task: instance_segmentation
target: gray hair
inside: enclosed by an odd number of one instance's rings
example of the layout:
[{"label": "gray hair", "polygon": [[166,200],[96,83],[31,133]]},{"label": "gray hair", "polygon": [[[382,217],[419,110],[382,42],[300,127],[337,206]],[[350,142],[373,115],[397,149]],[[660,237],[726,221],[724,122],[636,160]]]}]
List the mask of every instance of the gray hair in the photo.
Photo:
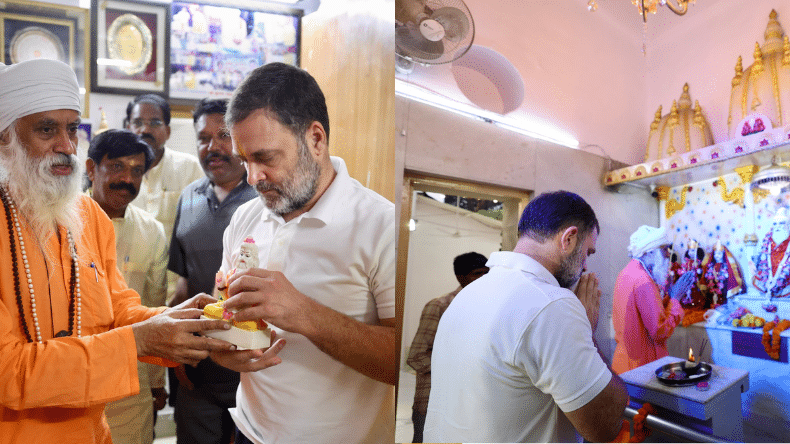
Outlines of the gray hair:
[{"label": "gray hair", "polygon": [[225,119],[229,130],[237,123],[242,121],[254,112],[261,109],[271,113],[282,125],[288,128],[297,138],[302,136],[315,120],[322,125],[328,141],[329,135],[329,120],[325,98],[317,82],[307,71],[282,63],[277,62],[264,65],[253,70],[236,89],[229,103]]}]

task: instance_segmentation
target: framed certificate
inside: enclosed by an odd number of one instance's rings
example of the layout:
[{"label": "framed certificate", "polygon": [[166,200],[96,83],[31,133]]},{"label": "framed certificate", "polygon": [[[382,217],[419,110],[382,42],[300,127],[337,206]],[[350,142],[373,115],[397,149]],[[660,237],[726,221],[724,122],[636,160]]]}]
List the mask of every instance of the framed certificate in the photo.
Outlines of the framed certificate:
[{"label": "framed certificate", "polygon": [[248,6],[234,6],[230,3],[216,4],[189,2],[174,0],[171,5],[171,36],[170,59],[171,64],[170,97],[176,102],[193,102],[207,97],[216,98],[228,98],[248,73],[257,67],[270,62],[282,62],[299,67],[301,18],[303,11],[295,9],[252,9]]},{"label": "framed certificate", "polygon": [[82,100],[83,117],[88,117],[88,94],[85,85],[90,83],[87,57],[84,50],[87,46],[88,38],[89,17],[87,9],[40,3],[7,1],[0,15],[0,63],[11,64],[39,58],[59,60],[71,66],[74,70],[83,93]]},{"label": "framed certificate", "polygon": [[93,72],[91,90],[98,92],[134,95],[144,93],[157,93],[167,97],[169,93],[169,55],[167,51],[169,44],[169,4],[156,3],[140,1],[92,0],[92,34],[91,55]]}]

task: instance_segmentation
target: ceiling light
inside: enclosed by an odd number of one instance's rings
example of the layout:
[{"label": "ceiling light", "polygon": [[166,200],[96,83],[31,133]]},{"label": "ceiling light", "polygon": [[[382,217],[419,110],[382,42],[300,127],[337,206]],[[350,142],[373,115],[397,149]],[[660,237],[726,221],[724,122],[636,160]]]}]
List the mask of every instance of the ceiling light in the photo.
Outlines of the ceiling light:
[{"label": "ceiling light", "polygon": [[[666,6],[677,15],[683,15],[687,12],[689,4],[694,4],[696,0],[632,0],[632,4],[636,6],[639,13],[642,17],[645,23],[647,19],[647,13],[657,14],[658,6]],[[596,11],[598,7],[597,0],[589,0],[587,7],[589,11]]]},{"label": "ceiling light", "polygon": [[774,157],[771,166],[754,174],[751,184],[752,187],[767,190],[774,196],[776,196],[785,188],[790,184],[790,168],[780,166],[776,164],[776,160]]},{"label": "ceiling light", "polygon": [[411,83],[395,78],[395,91],[396,95],[420,102],[434,107],[490,123],[502,128],[538,139],[573,148],[578,148],[579,143],[576,139],[564,132],[546,124],[526,122],[475,107],[475,106],[455,101],[444,96],[427,90]]}]

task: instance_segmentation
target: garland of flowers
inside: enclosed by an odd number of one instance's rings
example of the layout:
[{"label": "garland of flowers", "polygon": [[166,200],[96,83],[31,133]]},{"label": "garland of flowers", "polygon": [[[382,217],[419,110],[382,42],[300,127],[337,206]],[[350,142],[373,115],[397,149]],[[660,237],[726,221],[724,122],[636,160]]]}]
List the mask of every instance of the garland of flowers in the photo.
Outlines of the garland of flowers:
[{"label": "garland of flowers", "polygon": [[766,323],[763,327],[762,345],[763,345],[767,354],[772,358],[779,361],[780,356],[781,336],[781,332],[790,327],[790,320],[784,319],[780,321],[778,320]]},{"label": "garland of flowers", "polygon": [[652,405],[645,402],[633,419],[634,435],[631,437],[630,430],[630,423],[626,420],[622,421],[621,429],[618,435],[612,442],[617,443],[639,443],[644,442],[645,438],[650,435],[651,431],[644,425],[647,417],[650,414],[655,414],[655,410]]},{"label": "garland of flowers", "polygon": [[681,324],[684,327],[700,322],[705,321],[705,315],[706,311],[698,309],[685,309],[683,318]]},{"label": "garland of flowers", "polygon": [[715,270],[715,262],[705,271],[705,277],[707,281],[707,286],[711,292],[717,294],[717,300],[721,302],[721,297],[724,292],[724,288],[729,279],[729,274],[726,262],[721,263],[721,268],[718,274]]},{"label": "garland of flowers", "polygon": [[[790,274],[790,260],[787,260],[787,251],[775,276],[771,274],[770,260],[771,246],[773,243],[772,230],[766,234],[761,245],[757,265],[757,271],[754,278],[759,282],[764,282],[765,286],[764,291],[769,292],[772,297],[778,296],[787,285]],[[773,285],[771,282],[773,279]]]}]

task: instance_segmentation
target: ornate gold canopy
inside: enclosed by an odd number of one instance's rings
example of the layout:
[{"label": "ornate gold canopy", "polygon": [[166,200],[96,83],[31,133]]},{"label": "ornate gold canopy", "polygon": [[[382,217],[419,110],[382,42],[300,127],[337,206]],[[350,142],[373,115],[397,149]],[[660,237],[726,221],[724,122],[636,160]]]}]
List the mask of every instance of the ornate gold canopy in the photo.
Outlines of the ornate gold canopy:
[{"label": "ornate gold canopy", "polygon": [[662,105],[656,111],[654,119],[650,127],[645,155],[645,162],[696,150],[713,144],[714,142],[710,128],[698,102],[692,106],[688,83],[683,86],[683,92],[678,100],[673,102],[670,112],[662,117]]},{"label": "ornate gold canopy", "polygon": [[773,127],[780,127],[790,123],[790,43],[777,19],[777,12],[773,9],[769,16],[769,20],[764,34],[765,42],[762,46],[756,41],[753,54],[754,63],[746,69],[742,68],[742,57],[739,56],[735,68],[735,75],[732,81],[731,99],[728,119],[729,139],[746,135],[742,134],[739,125],[743,119],[752,114],[761,114],[769,118]]}]

